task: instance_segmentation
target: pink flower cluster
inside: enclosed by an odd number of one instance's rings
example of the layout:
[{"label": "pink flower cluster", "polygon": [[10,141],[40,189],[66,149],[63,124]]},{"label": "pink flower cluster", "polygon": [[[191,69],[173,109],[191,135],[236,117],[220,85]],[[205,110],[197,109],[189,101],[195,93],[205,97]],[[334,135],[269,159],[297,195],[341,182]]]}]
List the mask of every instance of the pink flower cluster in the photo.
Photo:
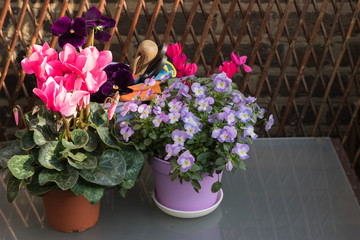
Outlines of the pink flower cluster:
[{"label": "pink flower cluster", "polygon": [[107,76],[103,69],[107,65],[112,62],[112,55],[110,51],[103,51],[99,52],[95,47],[88,47],[77,52],[76,48],[70,44],[65,44],[60,54],[46,43],[42,46],[35,44],[32,48],[32,55],[21,62],[23,70],[29,74],[35,74],[37,81],[37,88],[33,88],[33,92],[43,100],[50,111],[58,111],[66,117],[76,114],[77,106],[80,109],[84,108],[90,103],[90,94],[97,92],[102,85],[107,81]]},{"label": "pink flower cluster", "polygon": [[248,56],[237,56],[233,51],[231,54],[231,61],[226,61],[222,63],[223,64],[219,66],[219,71],[220,73],[225,72],[228,78],[232,78],[232,77],[234,74],[239,72],[239,68],[242,64],[243,65],[245,72],[251,72],[252,70],[249,66],[245,64],[247,57]]},{"label": "pink flower cluster", "polygon": [[177,77],[179,78],[187,76],[190,76],[195,74],[197,70],[197,65],[194,63],[189,63],[191,62],[186,63],[187,59],[186,55],[182,53],[181,43],[176,43],[168,46],[167,50],[167,54],[172,60],[175,67],[177,71]]}]

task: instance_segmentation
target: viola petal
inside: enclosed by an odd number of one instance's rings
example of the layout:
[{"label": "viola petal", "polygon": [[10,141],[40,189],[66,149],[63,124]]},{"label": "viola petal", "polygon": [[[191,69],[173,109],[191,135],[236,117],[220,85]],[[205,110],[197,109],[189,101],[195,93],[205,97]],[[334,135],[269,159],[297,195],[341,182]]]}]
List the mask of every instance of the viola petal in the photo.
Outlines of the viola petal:
[{"label": "viola petal", "polygon": [[85,38],[83,36],[75,34],[76,33],[66,33],[62,35],[61,35],[58,40],[58,43],[61,48],[67,43],[69,43],[75,47],[79,47],[83,45],[85,42]]},{"label": "viola petal", "polygon": [[97,30],[95,33],[94,38],[97,40],[99,40],[103,42],[108,42],[110,39],[112,35],[104,31]]},{"label": "viola petal", "polygon": [[71,24],[71,20],[68,17],[64,16],[57,20],[52,24],[52,26],[51,30],[52,34],[57,36],[65,33],[69,31],[70,31]]},{"label": "viola petal", "polygon": [[88,22],[93,21],[100,20],[102,15],[100,11],[94,6],[90,8],[89,8],[86,13],[85,17]]},{"label": "viola petal", "polygon": [[115,26],[116,22],[114,19],[106,16],[101,16],[101,23],[100,25],[103,29],[107,28],[111,28]]},{"label": "viola petal", "polygon": [[72,30],[74,30],[75,34],[79,35],[83,37],[86,37],[88,34],[86,30],[86,24],[85,19],[81,18],[76,18],[73,23],[71,27],[72,27]]}]

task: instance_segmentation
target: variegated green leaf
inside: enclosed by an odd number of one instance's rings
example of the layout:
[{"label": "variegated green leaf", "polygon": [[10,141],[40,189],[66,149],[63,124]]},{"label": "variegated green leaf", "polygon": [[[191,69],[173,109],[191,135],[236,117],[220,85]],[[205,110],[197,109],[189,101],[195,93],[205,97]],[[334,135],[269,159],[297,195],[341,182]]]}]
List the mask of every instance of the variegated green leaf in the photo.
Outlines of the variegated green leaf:
[{"label": "variegated green leaf", "polygon": [[44,185],[49,182],[54,182],[57,184],[59,188],[63,190],[67,190],[73,187],[77,181],[78,180],[79,172],[71,166],[67,166],[64,171],[60,172],[50,169],[44,169],[39,175],[39,183],[40,185]]},{"label": "variegated green leaf", "polygon": [[34,159],[32,155],[16,155],[12,157],[8,161],[7,165],[9,169],[13,175],[14,176],[19,179],[24,179],[30,177],[34,174],[35,170],[34,169],[31,165],[34,161]]},{"label": "variegated green leaf", "polygon": [[52,142],[48,142],[42,146],[41,147],[39,151],[39,155],[38,160],[40,164],[46,168],[51,169],[55,169],[59,171],[60,171],[64,170],[65,166],[64,166],[63,162],[60,161],[61,154],[60,153],[62,149],[62,145],[61,142],[57,141],[50,141]]}]

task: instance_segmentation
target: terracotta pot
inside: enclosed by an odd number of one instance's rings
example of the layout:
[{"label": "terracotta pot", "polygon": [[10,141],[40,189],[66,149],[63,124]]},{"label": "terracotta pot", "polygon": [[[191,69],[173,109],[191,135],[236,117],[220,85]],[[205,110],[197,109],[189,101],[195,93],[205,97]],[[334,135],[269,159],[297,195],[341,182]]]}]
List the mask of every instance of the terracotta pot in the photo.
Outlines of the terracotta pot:
[{"label": "terracotta pot", "polygon": [[[145,85],[143,84],[139,84],[135,85],[129,86],[129,88],[134,90],[132,93],[120,96],[120,101],[131,101],[139,91],[143,91],[142,92],[140,95],[141,99],[142,99],[147,96],[146,95],[147,90],[151,87],[149,86],[148,86],[143,89],[140,89]],[[161,83],[160,81],[156,81],[154,86],[152,86],[153,90],[153,94],[145,99],[144,101],[148,101],[154,99],[156,91],[157,93],[161,93],[160,84]]]},{"label": "terracotta pot", "polygon": [[100,202],[96,205],[90,204],[88,200],[83,196],[76,196],[72,191],[66,191],[54,190],[47,193],[43,196],[43,202],[48,224],[57,230],[65,232],[83,231],[94,226],[98,220],[100,207]]}]

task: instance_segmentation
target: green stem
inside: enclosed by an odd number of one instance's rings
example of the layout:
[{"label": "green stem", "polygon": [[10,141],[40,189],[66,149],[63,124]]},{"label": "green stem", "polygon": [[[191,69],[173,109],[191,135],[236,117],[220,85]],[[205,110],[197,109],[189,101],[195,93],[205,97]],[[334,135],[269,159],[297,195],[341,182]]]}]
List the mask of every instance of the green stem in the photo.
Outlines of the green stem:
[{"label": "green stem", "polygon": [[62,115],[61,115],[66,127],[66,132],[65,139],[68,140],[71,138],[69,124],[68,120]]},{"label": "green stem", "polygon": [[94,46],[94,38],[95,30],[93,27],[92,32],[92,46]]}]

